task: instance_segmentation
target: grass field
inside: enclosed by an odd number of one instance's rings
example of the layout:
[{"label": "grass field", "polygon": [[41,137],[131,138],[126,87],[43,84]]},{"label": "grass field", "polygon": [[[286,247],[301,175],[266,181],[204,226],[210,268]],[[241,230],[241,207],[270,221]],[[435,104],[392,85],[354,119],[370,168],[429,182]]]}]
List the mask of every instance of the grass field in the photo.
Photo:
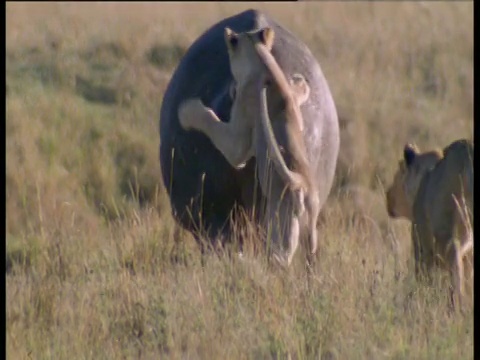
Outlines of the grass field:
[{"label": "grass field", "polygon": [[[439,273],[432,288],[417,284],[413,276],[409,225],[405,220],[391,221],[386,214],[383,189],[389,185],[406,141],[414,141],[422,148],[445,145],[461,137],[473,138],[473,2],[315,3],[208,3],[116,3],[6,3],[6,334],[8,359],[317,359],[473,359],[473,301],[464,314],[452,315],[448,309],[447,277]],[[254,6],[266,11],[303,40],[318,59],[329,82],[340,115],[341,148],[334,188],[322,215],[320,246],[313,278],[308,280],[298,253],[289,272],[268,268],[265,256],[247,253],[245,263],[234,257],[207,255],[204,264],[191,236],[174,225],[160,175],[158,121],[162,97],[175,66],[189,45],[206,29],[221,19]]]}]

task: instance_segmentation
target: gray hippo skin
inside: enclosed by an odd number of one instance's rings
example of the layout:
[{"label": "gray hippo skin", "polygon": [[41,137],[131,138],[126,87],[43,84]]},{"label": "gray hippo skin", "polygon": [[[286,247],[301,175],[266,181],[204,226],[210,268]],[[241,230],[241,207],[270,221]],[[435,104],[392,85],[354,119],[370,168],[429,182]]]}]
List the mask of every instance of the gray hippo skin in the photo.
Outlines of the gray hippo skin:
[{"label": "gray hippo skin", "polygon": [[307,47],[292,34],[265,14],[255,10],[249,10],[221,21],[208,30],[190,47],[175,71],[164,95],[160,116],[160,159],[163,182],[169,196],[174,218],[185,228],[193,232],[199,228],[207,230],[206,236],[211,240],[220,235],[227,239],[232,229],[228,219],[236,204],[248,212],[255,207],[260,208],[264,204],[256,176],[256,165],[254,157],[240,170],[234,169],[204,134],[197,131],[185,131],[178,122],[178,106],[188,98],[200,98],[205,106],[209,107],[224,121],[229,121],[232,102],[229,90],[233,80],[230,70],[228,54],[224,38],[224,27],[229,27],[236,32],[244,32],[267,27],[273,28],[275,32],[275,41],[271,52],[287,77],[291,79],[293,74],[298,73],[303,75],[310,87],[310,97],[301,107],[304,123],[304,135],[308,158],[312,166],[318,186],[321,207],[327,198],[333,182],[339,147],[339,131],[337,114],[330,90],[318,63]]}]

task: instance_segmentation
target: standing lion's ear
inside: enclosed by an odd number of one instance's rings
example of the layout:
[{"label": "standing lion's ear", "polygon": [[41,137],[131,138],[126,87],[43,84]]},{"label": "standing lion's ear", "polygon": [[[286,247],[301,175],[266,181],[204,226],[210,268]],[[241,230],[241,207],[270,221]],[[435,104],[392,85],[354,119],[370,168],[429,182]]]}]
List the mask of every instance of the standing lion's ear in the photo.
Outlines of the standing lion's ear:
[{"label": "standing lion's ear", "polygon": [[258,35],[261,42],[270,50],[272,49],[275,35],[274,30],[271,28],[267,27],[259,31]]},{"label": "standing lion's ear", "polygon": [[415,158],[418,153],[418,148],[413,144],[407,143],[404,148],[404,159],[407,166],[407,167],[411,165],[413,162]]},{"label": "standing lion's ear", "polygon": [[238,43],[238,36],[234,31],[227,27],[226,27],[224,32],[224,36],[227,47],[230,50],[234,50],[236,47]]}]

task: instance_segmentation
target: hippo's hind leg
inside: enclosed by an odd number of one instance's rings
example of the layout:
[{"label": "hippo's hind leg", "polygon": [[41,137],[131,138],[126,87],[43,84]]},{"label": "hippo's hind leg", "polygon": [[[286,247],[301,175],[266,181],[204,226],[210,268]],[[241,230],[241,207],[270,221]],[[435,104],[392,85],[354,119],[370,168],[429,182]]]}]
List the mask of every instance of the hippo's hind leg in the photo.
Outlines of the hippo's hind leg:
[{"label": "hippo's hind leg", "polygon": [[233,167],[238,169],[244,167],[246,163],[253,155],[252,146],[252,130],[247,128],[241,128],[240,125],[233,123],[223,123],[211,109],[204,106],[200,99],[189,99],[182,103],[179,108],[179,118],[181,126],[185,129],[194,129],[202,132],[212,141],[214,145],[224,156]]}]

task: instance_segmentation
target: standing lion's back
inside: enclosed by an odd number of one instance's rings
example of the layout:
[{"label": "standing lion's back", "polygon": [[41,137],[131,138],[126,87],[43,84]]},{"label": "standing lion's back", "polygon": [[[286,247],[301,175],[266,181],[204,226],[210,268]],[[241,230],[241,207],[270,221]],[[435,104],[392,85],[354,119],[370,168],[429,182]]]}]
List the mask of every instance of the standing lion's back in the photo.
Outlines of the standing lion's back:
[{"label": "standing lion's back", "polygon": [[444,156],[431,171],[429,171],[420,187],[417,196],[420,201],[416,201],[416,207],[421,207],[415,212],[426,211],[432,230],[437,235],[446,235],[452,232],[455,225],[457,209],[457,204],[455,199],[459,200],[463,197],[467,206],[472,213],[473,211],[473,142],[464,139],[453,142],[443,150]]}]

